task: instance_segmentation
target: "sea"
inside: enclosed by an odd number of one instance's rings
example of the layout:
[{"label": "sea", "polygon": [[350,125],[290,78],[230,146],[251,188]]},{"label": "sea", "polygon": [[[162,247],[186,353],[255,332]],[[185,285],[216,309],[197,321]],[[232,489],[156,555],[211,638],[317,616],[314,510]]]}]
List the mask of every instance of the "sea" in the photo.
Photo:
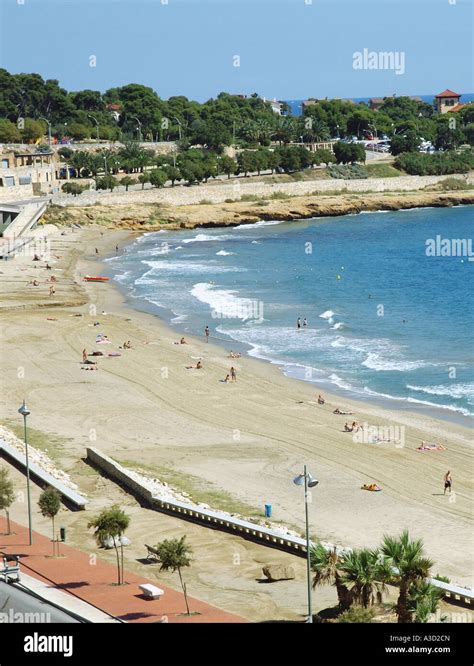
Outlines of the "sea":
[{"label": "sea", "polygon": [[[289,106],[291,110],[291,114],[294,116],[302,116],[302,109],[303,99],[293,99],[291,100],[286,100],[286,102]],[[463,93],[461,97],[461,102],[465,104],[474,101],[474,93]],[[435,95],[431,94],[432,95],[419,95],[420,98],[425,102],[431,105],[434,103]],[[356,103],[369,103],[370,97],[361,97],[359,98],[351,98]],[[377,97],[376,95],[371,97]]]},{"label": "sea", "polygon": [[[386,407],[416,411],[471,426],[474,413],[473,274],[474,260],[472,256],[473,205],[448,208],[423,208],[393,212],[374,212],[290,222],[266,221],[232,227],[146,233],[118,255],[108,259],[108,274],[114,278],[134,307],[158,315],[176,329],[177,340],[182,333],[201,335],[208,324],[212,339],[227,348],[279,365],[285,374],[315,384],[315,389],[382,404]],[[460,244],[450,243],[453,238],[464,241]]]}]

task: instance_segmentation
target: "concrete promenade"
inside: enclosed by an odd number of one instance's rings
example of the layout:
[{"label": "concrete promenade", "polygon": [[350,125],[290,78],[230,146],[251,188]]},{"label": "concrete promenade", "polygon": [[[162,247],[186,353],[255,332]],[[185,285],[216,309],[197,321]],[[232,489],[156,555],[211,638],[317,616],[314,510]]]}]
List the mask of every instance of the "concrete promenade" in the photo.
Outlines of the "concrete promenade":
[{"label": "concrete promenade", "polygon": [[[47,585],[42,587],[42,595],[46,598],[49,586],[51,593],[51,601],[58,601],[54,593],[59,589],[107,614],[126,622],[136,622],[149,623],[158,622],[181,623],[233,623],[246,622],[243,618],[226,612],[188,596],[191,616],[185,615],[186,607],[183,594],[164,585],[159,579],[159,564],[150,564],[150,579],[126,571],[124,576],[126,584],[121,586],[115,584],[117,573],[116,567],[100,559],[96,551],[87,553],[60,543],[61,557],[51,557],[52,545],[50,539],[36,532],[33,533],[33,546],[28,545],[28,528],[11,521],[13,535],[5,536],[6,520],[3,516],[0,520],[0,554],[15,554],[20,556],[21,571]],[[146,600],[137,586],[142,583],[152,583],[165,591],[160,600]],[[91,608],[91,617],[97,618],[94,608]]]}]

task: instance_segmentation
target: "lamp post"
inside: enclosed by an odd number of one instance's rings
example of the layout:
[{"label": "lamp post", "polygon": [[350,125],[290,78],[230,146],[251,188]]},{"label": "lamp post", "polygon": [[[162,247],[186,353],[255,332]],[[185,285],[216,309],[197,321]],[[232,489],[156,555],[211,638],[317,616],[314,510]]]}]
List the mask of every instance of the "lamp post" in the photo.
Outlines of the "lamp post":
[{"label": "lamp post", "polygon": [[24,433],[25,449],[26,463],[27,485],[27,495],[28,511],[29,533],[29,545],[32,546],[32,530],[31,507],[30,484],[29,457],[28,452],[27,429],[27,417],[31,412],[27,407],[24,400],[22,405],[17,411],[23,416],[24,422]]},{"label": "lamp post", "polygon": [[88,113],[88,117],[92,119],[96,123],[97,131],[97,140],[99,143],[100,138],[99,133],[99,123],[97,119],[93,115],[89,114]]},{"label": "lamp post", "polygon": [[303,474],[300,474],[293,479],[294,484],[299,486],[304,485],[305,495],[305,519],[306,537],[307,559],[307,585],[308,623],[313,623],[311,588],[311,557],[310,548],[309,529],[308,506],[308,488],[314,488],[319,482],[317,479],[313,478],[311,474],[307,472],[307,468],[305,464]]},{"label": "lamp post", "polygon": [[51,124],[49,120],[43,117],[40,117],[40,121],[41,119],[43,120],[47,123],[48,127],[48,139],[49,145],[50,147],[52,142],[51,137]]},{"label": "lamp post", "polygon": [[138,127],[137,127],[139,134],[139,141],[141,144],[142,140],[142,132],[141,127],[142,129],[142,124],[138,118],[133,116],[130,116],[131,118],[136,120],[138,124]]}]

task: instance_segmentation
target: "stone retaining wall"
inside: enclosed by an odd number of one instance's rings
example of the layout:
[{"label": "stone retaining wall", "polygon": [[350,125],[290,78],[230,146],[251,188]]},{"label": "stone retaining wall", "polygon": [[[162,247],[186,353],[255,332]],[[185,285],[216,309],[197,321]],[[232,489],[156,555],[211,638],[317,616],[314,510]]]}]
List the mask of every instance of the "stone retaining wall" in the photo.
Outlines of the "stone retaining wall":
[{"label": "stone retaining wall", "polygon": [[[357,180],[344,180],[334,179],[280,183],[246,182],[244,178],[236,178],[216,184],[168,187],[160,189],[137,190],[127,192],[105,192],[87,191],[77,197],[62,194],[54,195],[52,200],[53,204],[83,206],[98,202],[108,205],[112,204],[163,203],[174,205],[187,205],[198,204],[202,202],[221,203],[228,199],[237,200],[246,195],[251,195],[266,198],[277,192],[295,196],[301,196],[315,193],[340,192],[344,190],[351,192],[379,192],[419,190],[445,180],[448,176],[401,176],[390,178],[373,178]],[[474,186],[474,174],[460,175],[451,176]]]}]

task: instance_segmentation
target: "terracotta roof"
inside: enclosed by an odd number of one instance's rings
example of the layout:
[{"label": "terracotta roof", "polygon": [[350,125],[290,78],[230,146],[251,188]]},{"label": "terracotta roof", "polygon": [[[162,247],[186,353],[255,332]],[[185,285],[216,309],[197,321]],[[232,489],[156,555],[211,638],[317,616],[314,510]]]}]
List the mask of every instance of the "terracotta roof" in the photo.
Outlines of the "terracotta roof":
[{"label": "terracotta roof", "polygon": [[119,110],[121,109],[121,105],[116,103],[112,103],[107,106],[108,111],[109,110]]},{"label": "terracotta roof", "polygon": [[461,110],[466,104],[459,103],[457,104],[448,110],[448,112],[457,112]]},{"label": "terracotta roof", "polygon": [[459,98],[462,96],[448,89],[445,90],[434,97],[439,98],[448,98],[455,97]]}]

